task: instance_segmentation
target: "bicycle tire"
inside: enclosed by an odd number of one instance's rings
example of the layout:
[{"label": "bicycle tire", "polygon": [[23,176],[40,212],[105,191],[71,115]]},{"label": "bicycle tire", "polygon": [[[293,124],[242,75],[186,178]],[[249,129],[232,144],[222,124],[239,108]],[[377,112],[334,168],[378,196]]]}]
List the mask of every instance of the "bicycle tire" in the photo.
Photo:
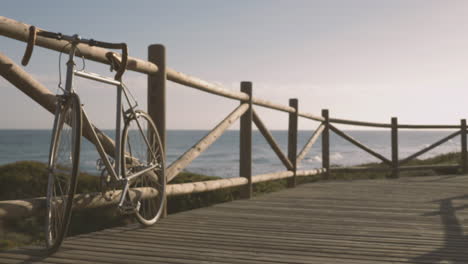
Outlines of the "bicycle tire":
[{"label": "bicycle tire", "polygon": [[[152,165],[158,165],[151,173],[146,173],[131,180],[130,185],[130,189],[135,188],[150,187],[152,191],[156,190],[158,194],[151,198],[145,199],[140,199],[136,202],[141,204],[137,209],[135,216],[142,225],[148,226],[153,224],[160,218],[164,205],[166,184],[164,170],[165,163],[164,152],[158,132],[154,123],[149,115],[142,111],[136,111],[134,116],[133,116],[125,122],[122,139],[122,154],[121,158],[122,164],[122,173],[123,177],[127,177]],[[153,155],[148,151],[149,147],[146,143],[142,135],[146,135],[152,151]],[[138,128],[137,119],[140,124],[142,130]],[[129,160],[129,155],[134,158]],[[136,158],[138,161],[133,160]]]},{"label": "bicycle tire", "polygon": [[70,95],[59,97],[52,136],[49,157],[49,171],[46,200],[46,219],[45,224],[46,247],[52,252],[56,251],[60,246],[67,233],[71,215],[74,195],[76,190],[82,129],[82,114],[80,101],[78,95],[71,93]]}]

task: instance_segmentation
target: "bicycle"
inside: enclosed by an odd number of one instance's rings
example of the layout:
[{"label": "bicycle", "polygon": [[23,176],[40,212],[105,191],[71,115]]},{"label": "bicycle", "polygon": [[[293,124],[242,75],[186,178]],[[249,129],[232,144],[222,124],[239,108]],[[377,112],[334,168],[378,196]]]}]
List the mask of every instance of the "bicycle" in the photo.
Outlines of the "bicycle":
[{"label": "bicycle", "polygon": [[[57,33],[39,30],[31,26],[29,32],[29,39],[22,63],[25,67],[30,59],[37,36],[66,41],[60,56],[65,48],[69,47],[65,86],[63,89],[60,81],[54,120],[49,155],[48,167],[49,171],[46,200],[46,208],[45,235],[46,247],[52,252],[58,249],[67,233],[74,202],[79,170],[79,158],[82,133],[83,120],[89,120],[81,104],[80,99],[73,86],[73,81],[76,76],[112,85],[117,88],[115,149],[113,153],[106,152],[93,126],[88,124],[91,132],[92,141],[95,145],[100,157],[98,164],[101,171],[101,193],[107,198],[108,193],[120,195],[118,199],[118,208],[124,213],[128,214],[135,213],[136,218],[141,224],[146,226],[154,224],[161,215],[165,199],[165,190],[166,184],[164,172],[164,153],[158,132],[154,123],[149,115],[140,110],[136,110],[138,104],[128,89],[122,81],[122,76],[126,68],[128,57],[127,45],[123,43],[111,43],[82,38],[77,35],[70,36]],[[112,51],[106,54],[112,69],[117,70],[114,79],[93,73],[76,69],[74,58],[80,54],[79,48],[81,44],[111,49],[122,49],[122,55],[120,59]],[[128,105],[125,109],[122,100],[122,93]],[[121,131],[122,118],[124,122],[124,127]]]}]

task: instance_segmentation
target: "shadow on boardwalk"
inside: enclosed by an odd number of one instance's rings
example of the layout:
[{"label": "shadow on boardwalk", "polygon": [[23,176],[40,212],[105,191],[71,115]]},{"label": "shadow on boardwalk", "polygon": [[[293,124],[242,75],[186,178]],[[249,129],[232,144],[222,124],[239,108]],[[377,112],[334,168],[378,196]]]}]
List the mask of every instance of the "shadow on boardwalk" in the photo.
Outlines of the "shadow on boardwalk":
[{"label": "shadow on boardwalk", "polygon": [[463,227],[456,215],[457,212],[468,208],[468,205],[458,206],[460,207],[454,207],[453,202],[455,200],[468,200],[468,195],[465,195],[436,201],[440,203],[440,208],[438,212],[428,213],[422,215],[425,216],[429,216],[440,215],[442,223],[444,227],[444,236],[445,234],[444,246],[431,252],[425,254],[412,259],[411,262],[418,263],[432,263],[463,264],[468,264],[468,236],[464,235]]}]

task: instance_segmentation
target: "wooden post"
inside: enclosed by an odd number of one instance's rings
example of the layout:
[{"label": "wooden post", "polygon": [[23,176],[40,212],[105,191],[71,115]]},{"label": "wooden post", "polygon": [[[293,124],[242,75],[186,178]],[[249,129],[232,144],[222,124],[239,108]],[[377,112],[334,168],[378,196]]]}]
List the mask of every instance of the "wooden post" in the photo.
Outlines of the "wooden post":
[{"label": "wooden post", "polygon": [[[240,125],[240,165],[240,176],[248,179],[248,183],[241,190],[241,198],[246,199],[251,198],[252,194],[252,120],[253,116],[252,101],[252,82],[241,82],[241,92],[245,93],[249,95],[249,109],[241,116]],[[246,103],[241,101],[241,104]]]},{"label": "wooden post", "polygon": [[[148,76],[147,101],[148,113],[154,122],[161,140],[162,145],[165,157],[164,156],[165,161],[167,156],[166,153],[166,107],[165,103],[166,93],[166,67],[165,46],[158,44],[148,46],[148,60],[157,65],[158,69],[157,73]],[[167,200],[162,216],[163,217],[167,217]]]},{"label": "wooden post", "polygon": [[398,122],[397,117],[392,117],[391,120],[391,138],[392,150],[391,148],[392,154],[392,172],[391,177],[394,178],[399,178],[399,171],[398,142]]},{"label": "wooden post", "polygon": [[326,169],[325,173],[325,176],[328,180],[330,176],[330,153],[329,132],[329,113],[328,109],[322,109],[322,116],[324,119],[323,123],[324,127],[324,129],[322,133],[322,168]]},{"label": "wooden post", "polygon": [[287,186],[290,188],[296,186],[297,156],[297,145],[298,123],[298,99],[289,99],[289,106],[294,108],[296,111],[293,113],[289,113],[288,139],[288,158],[293,166],[292,170],[294,174],[292,178],[288,178],[287,182]]},{"label": "wooden post", "polygon": [[460,163],[462,173],[464,174],[468,173],[468,162],[467,143],[467,128],[466,119],[462,119],[461,122],[461,135],[460,133],[461,141],[461,165]]}]

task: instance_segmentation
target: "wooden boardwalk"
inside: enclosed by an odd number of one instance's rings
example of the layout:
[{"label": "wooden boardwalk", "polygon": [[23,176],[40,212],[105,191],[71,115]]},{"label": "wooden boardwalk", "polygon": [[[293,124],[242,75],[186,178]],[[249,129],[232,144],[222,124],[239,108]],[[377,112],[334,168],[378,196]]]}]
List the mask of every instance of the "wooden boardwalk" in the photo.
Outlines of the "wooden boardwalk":
[{"label": "wooden boardwalk", "polygon": [[370,180],[327,182],[309,184],[247,200],[242,200],[172,215],[149,228],[131,226],[111,229],[67,239],[60,251],[52,256],[42,256],[40,251],[35,249],[23,249],[0,253],[0,263],[128,263],[351,263],[449,263],[468,264],[468,237],[463,228],[468,226],[468,176],[442,176],[437,177],[406,178],[395,180]]}]

